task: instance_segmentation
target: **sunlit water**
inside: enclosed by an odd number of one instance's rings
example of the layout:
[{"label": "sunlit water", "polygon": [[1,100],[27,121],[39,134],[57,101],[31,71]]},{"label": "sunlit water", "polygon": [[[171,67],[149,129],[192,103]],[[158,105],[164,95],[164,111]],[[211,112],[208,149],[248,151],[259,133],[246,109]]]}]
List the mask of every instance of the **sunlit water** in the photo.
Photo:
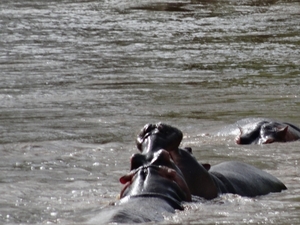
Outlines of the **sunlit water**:
[{"label": "sunlit water", "polygon": [[0,223],[5,224],[80,224],[97,215],[100,209],[115,201],[121,189],[118,179],[129,170],[129,158],[136,151],[134,138],[144,124],[161,121],[177,127],[185,134],[182,146],[191,146],[195,155],[200,162],[214,164],[227,160],[239,160],[270,172],[286,184],[288,191],[250,199],[232,195],[224,195],[212,201],[205,201],[195,198],[193,203],[185,203],[186,210],[166,219],[163,224],[185,223],[204,224],[298,224],[300,219],[299,142],[283,144],[238,146],[234,143],[234,136],[216,136],[215,131],[242,118],[251,117],[270,117],[300,125],[299,113],[300,109],[300,6],[297,0],[274,0],[208,1],[204,0],[178,1],[100,1],[25,1],[1,1],[0,6],[0,119],[0,157]]}]

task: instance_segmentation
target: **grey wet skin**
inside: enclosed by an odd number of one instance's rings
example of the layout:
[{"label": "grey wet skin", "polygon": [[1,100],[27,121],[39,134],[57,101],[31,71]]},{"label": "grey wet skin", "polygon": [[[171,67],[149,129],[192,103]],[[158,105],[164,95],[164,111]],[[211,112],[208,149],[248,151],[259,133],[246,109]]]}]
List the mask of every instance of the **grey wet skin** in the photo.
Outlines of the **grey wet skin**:
[{"label": "grey wet skin", "polygon": [[261,122],[255,123],[251,126],[247,125],[252,128],[250,129],[244,130],[243,127],[240,127],[240,135],[237,137],[236,142],[238,144],[269,144],[275,142],[287,142],[296,141],[300,139],[300,128],[290,123],[285,122],[281,122],[270,120],[262,120]]},{"label": "grey wet skin", "polygon": [[165,215],[175,213],[175,210],[183,210],[182,202],[191,201],[191,195],[186,183],[181,172],[171,159],[168,152],[165,150],[159,150],[153,154],[151,160],[147,162],[147,156],[140,154],[134,154],[131,159],[131,171],[120,178],[120,182],[124,184],[124,187],[120,195],[120,200],[115,205],[103,210],[98,217],[106,218],[106,222],[133,223],[148,222],[153,221],[158,222],[163,220]]},{"label": "grey wet skin", "polygon": [[159,149],[159,146],[165,146],[170,143],[175,142],[168,149],[169,154],[174,162],[180,169],[190,190],[192,195],[196,195],[208,199],[212,199],[223,193],[231,193],[251,197],[267,194],[271,192],[279,192],[286,189],[286,186],[274,176],[252,166],[244,163],[232,161],[228,162],[224,162],[214,166],[210,166],[209,164],[200,164],[194,157],[190,148],[182,149],[178,147],[179,145],[178,141],[182,139],[182,132],[176,128],[166,124],[159,123],[154,125],[152,124],[148,125],[147,124],[138,136],[138,140],[142,140],[145,142],[137,141],[139,150],[144,154],[149,155]]},{"label": "grey wet skin", "polygon": [[163,220],[165,215],[175,213],[175,210],[183,210],[182,203],[187,201],[191,201],[191,194],[195,195],[208,199],[213,199],[224,193],[231,193],[251,197],[267,194],[271,192],[279,192],[286,189],[285,185],[272,175],[245,163],[231,161],[212,166],[208,164],[199,164],[192,154],[192,148],[178,148],[182,138],[182,132],[178,129],[169,125],[159,123],[157,124],[148,124],[142,129],[137,139],[137,146],[141,153],[135,154],[131,157],[131,171],[120,178],[120,182],[125,185],[120,194],[120,199],[115,205],[105,209],[95,219],[100,218],[108,222],[129,223],[152,222],[158,222]]}]

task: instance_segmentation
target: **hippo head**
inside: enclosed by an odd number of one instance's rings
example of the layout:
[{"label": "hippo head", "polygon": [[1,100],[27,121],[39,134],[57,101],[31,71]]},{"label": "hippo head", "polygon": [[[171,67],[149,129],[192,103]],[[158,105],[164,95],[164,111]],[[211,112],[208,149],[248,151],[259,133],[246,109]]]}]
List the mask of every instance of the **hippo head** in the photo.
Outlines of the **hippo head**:
[{"label": "hippo head", "polygon": [[[212,180],[208,171],[210,168],[210,164],[199,164],[196,159],[192,154],[192,149],[187,147],[183,149],[178,148],[183,136],[182,132],[178,129],[166,124],[158,123],[154,125],[150,124],[145,125],[138,136],[137,141],[137,148],[141,151],[145,158],[144,161],[151,161],[154,154],[162,148],[169,153],[172,160],[182,173],[186,183],[191,193],[191,194],[210,199],[214,198],[218,195],[218,191],[213,180]],[[138,156],[138,157],[142,158],[142,156]]]},{"label": "hippo head", "polygon": [[165,150],[159,150],[153,154],[153,158],[148,164],[146,155],[138,154],[134,154],[131,159],[131,169],[132,169],[130,173],[120,178],[120,182],[125,185],[122,191],[121,190],[120,198],[129,197],[146,196],[163,198],[170,202],[176,202],[178,206],[183,201],[191,201],[191,195],[186,183],[181,172],[171,159],[169,153]]},{"label": "hippo head", "polygon": [[152,153],[161,149],[164,149],[168,151],[178,148],[182,140],[183,136],[182,132],[178,129],[166,124],[160,123],[156,123],[158,124],[146,124],[139,134],[138,134],[136,142],[137,146],[138,149],[144,154],[151,152],[153,152]]},{"label": "hippo head", "polygon": [[286,137],[288,130],[288,126],[286,125],[275,122],[271,122],[269,123],[263,124],[261,127],[260,134],[260,138],[258,142],[258,144],[266,144],[276,142],[287,142]]}]

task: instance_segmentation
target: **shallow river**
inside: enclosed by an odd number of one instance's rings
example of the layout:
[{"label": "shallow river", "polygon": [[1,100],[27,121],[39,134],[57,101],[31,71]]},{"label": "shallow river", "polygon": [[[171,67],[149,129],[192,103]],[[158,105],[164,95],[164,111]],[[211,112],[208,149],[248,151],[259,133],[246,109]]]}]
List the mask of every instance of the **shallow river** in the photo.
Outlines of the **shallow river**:
[{"label": "shallow river", "polygon": [[277,177],[287,185],[288,191],[255,198],[246,198],[234,195],[224,195],[212,201],[196,200],[185,205],[186,210],[166,219],[163,224],[298,224],[300,220],[300,179],[299,174],[300,142],[281,144],[239,146],[234,143],[234,136],[215,136],[214,131],[243,118],[250,117],[268,117],[300,125],[300,5],[298,0],[201,0],[181,1],[119,0],[79,1],[5,0],[0,2],[0,126],[1,130],[0,141],[0,224],[83,224],[90,218],[97,215],[97,210],[115,201],[122,187],[118,180],[120,176],[128,172],[130,155],[137,152],[135,145],[135,136],[145,124],[161,121],[177,127],[184,132],[183,146],[191,146],[195,155],[200,162],[214,164],[228,160],[239,160],[263,169]]}]

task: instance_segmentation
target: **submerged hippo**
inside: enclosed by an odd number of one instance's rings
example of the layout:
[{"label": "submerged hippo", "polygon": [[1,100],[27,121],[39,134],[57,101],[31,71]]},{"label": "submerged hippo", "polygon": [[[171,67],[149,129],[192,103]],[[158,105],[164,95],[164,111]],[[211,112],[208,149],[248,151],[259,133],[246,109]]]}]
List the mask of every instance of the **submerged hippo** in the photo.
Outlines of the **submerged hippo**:
[{"label": "submerged hippo", "polygon": [[278,122],[270,120],[263,120],[253,124],[247,125],[249,129],[243,129],[243,127],[239,127],[240,133],[236,139],[236,144],[267,144],[275,142],[286,142],[295,141],[300,139],[300,128],[299,128],[292,124],[284,122]]},{"label": "submerged hippo", "polygon": [[169,153],[164,150],[159,150],[153,153],[151,161],[147,161],[146,156],[141,154],[136,154],[131,157],[131,169],[130,173],[120,178],[120,182],[125,185],[120,195],[120,200],[115,205],[105,209],[98,215],[89,222],[94,224],[100,221],[103,225],[109,222],[126,223],[134,223],[156,221],[156,222],[164,220],[164,216],[175,213],[175,210],[183,210],[182,201],[191,201],[191,195],[186,183],[181,172],[171,159]]},{"label": "submerged hippo", "polygon": [[212,167],[208,164],[199,164],[192,154],[192,149],[190,148],[182,149],[178,147],[182,139],[182,132],[176,128],[165,124],[157,123],[159,124],[147,124],[141,131],[137,138],[137,147],[142,153],[148,157],[150,157],[162,147],[169,152],[172,159],[181,171],[192,195],[196,195],[208,199],[212,199],[223,193],[231,193],[251,197],[267,194],[271,192],[279,192],[286,189],[286,187],[283,183],[273,176],[259,169],[244,163],[231,161],[221,163]]}]

